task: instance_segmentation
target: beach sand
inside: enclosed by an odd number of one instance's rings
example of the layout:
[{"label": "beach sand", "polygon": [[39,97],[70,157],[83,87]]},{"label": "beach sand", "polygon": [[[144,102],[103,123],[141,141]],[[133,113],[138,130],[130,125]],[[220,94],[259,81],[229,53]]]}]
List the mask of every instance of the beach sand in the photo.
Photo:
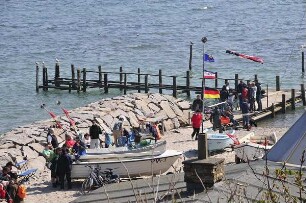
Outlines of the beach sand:
[{"label": "beach sand", "polygon": [[[69,190],[65,189],[60,191],[59,188],[52,188],[50,181],[50,172],[47,168],[44,172],[36,175],[35,179],[31,179],[27,186],[27,191],[28,195],[24,202],[34,203],[38,202],[42,203],[65,202],[70,202],[76,199],[81,196],[80,190],[82,182],[81,181],[73,181],[73,188]],[[185,128],[181,128],[166,132],[162,139],[167,141],[167,149],[182,151],[184,153],[185,159],[196,158],[197,156],[197,148],[198,144],[196,140],[191,139],[192,127],[187,127]],[[289,128],[265,128],[257,127],[250,130],[254,131],[256,135],[269,135],[274,131],[279,139]],[[225,152],[218,154],[213,155],[213,157],[225,158],[225,164],[234,164],[235,160],[235,156],[234,152],[229,150]],[[240,138],[251,132],[244,130],[240,130],[236,131],[236,135]]]}]

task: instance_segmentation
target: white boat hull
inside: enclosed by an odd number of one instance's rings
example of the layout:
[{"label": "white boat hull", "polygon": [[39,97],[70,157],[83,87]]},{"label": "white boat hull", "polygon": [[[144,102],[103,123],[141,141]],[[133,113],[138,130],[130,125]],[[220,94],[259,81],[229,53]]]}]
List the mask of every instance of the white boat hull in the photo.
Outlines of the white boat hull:
[{"label": "white boat hull", "polygon": [[232,137],[235,132],[234,130],[228,131],[226,131],[222,133],[216,132],[210,129],[206,129],[204,132],[207,134],[208,150],[210,152],[223,150],[234,145],[234,138]]},{"label": "white boat hull", "polygon": [[72,171],[71,176],[73,179],[80,178],[80,179],[88,177],[91,171],[89,167],[86,167],[86,165],[91,165],[100,167],[102,171],[106,171],[108,168],[112,168],[114,173],[122,177],[136,177],[150,175],[157,175],[161,174],[165,172],[182,156],[182,152],[180,152],[173,150],[166,150],[163,154],[156,156],[150,156],[138,158],[123,158],[95,161],[91,161],[83,162],[79,161],[72,164]]}]

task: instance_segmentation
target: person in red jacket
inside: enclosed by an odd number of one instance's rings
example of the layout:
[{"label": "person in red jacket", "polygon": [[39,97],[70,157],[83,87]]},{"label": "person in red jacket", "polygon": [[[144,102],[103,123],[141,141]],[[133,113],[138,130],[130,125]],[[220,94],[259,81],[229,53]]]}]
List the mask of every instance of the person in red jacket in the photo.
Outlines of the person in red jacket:
[{"label": "person in red jacket", "polygon": [[193,115],[191,119],[193,130],[192,135],[191,133],[192,140],[194,136],[196,136],[195,139],[196,140],[197,140],[199,131],[202,123],[202,117],[203,119],[202,115],[201,110],[197,110]]}]

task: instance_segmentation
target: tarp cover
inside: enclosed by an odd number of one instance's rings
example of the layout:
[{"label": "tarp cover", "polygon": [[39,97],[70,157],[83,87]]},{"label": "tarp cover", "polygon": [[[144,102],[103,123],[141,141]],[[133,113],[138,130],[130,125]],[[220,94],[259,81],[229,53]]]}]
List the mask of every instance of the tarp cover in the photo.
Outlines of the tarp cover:
[{"label": "tarp cover", "polygon": [[[272,148],[266,155],[268,160],[278,162],[284,162],[292,164],[300,165],[303,152],[306,148],[306,112],[303,113],[303,114],[292,126],[281,138]],[[304,162],[303,165],[306,165],[306,162]],[[305,153],[305,157],[306,159],[306,155]]]}]

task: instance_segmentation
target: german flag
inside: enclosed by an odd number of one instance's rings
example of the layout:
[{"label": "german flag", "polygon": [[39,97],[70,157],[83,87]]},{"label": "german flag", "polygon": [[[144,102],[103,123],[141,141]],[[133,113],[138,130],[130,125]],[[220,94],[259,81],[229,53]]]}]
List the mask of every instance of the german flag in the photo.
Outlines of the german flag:
[{"label": "german flag", "polygon": [[205,88],[204,93],[204,98],[207,99],[218,99],[220,98],[220,94],[219,90],[211,88]]}]

